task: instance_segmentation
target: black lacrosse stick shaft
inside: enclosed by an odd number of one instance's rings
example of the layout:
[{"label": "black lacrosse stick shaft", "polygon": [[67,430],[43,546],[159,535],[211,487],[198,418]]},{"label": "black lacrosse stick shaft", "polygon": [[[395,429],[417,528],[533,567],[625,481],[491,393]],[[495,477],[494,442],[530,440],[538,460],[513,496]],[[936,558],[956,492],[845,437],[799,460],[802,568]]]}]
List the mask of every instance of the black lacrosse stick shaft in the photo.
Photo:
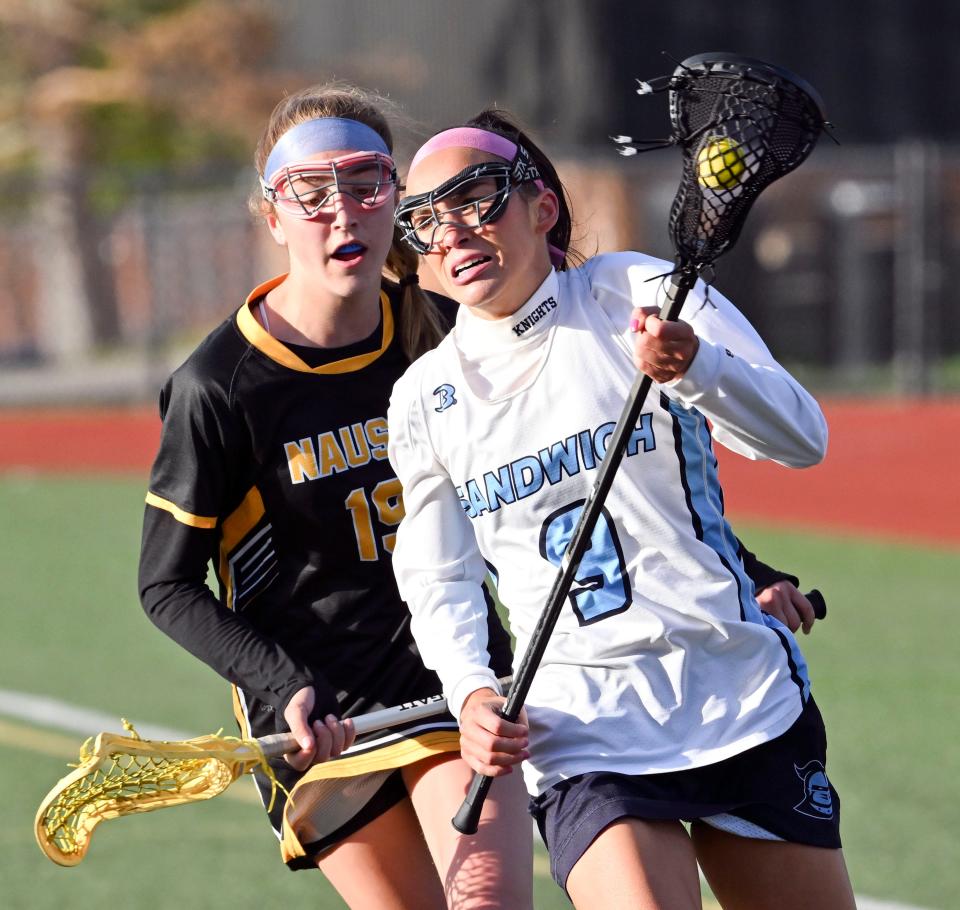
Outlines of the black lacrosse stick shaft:
[{"label": "black lacrosse stick shaft", "polygon": [[[593,488],[583,507],[547,601],[513,680],[512,688],[500,714],[511,722],[516,721],[565,603],[583,556],[586,551],[607,495],[652,384],[651,377],[638,371],[637,375],[610,439]],[[462,834],[476,834],[483,805],[493,779],[476,772],[467,794],[451,824]],[[697,281],[697,270],[694,264],[681,262],[671,281],[660,315],[661,320],[676,321],[689,291]]]},{"label": "black lacrosse stick shaft", "polygon": [[813,589],[807,593],[806,596],[814,611],[815,618],[821,620],[825,619],[827,612],[827,606],[823,594],[817,589]]}]

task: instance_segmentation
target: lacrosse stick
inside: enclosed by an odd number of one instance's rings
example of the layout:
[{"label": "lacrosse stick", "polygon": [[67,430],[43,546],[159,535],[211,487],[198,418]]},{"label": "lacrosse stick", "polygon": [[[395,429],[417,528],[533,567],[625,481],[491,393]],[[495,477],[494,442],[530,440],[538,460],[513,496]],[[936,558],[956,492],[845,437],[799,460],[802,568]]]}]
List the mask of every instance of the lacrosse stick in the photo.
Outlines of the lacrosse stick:
[{"label": "lacrosse stick", "polygon": [[[692,57],[679,64],[672,76],[641,83],[640,95],[668,89],[672,134],[669,139],[635,143],[630,136],[613,137],[625,154],[677,144],[682,150],[683,168],[680,186],[669,213],[669,230],[676,253],[676,264],[659,318],[675,321],[698,276],[735,243],[753,201],[771,183],[799,166],[812,150],[822,130],[828,126],[819,97],[803,80],[780,68],[747,58],[717,52]],[[501,713],[509,722],[517,719],[590,539],[605,500],[652,383],[651,378],[639,371],[609,442],[593,488],[584,504],[548,598],[514,678],[514,685]],[[477,773],[452,824],[461,833],[474,834],[492,778]]]},{"label": "lacrosse stick", "polygon": [[[94,828],[103,820],[216,797],[242,775],[260,768],[275,786],[279,786],[267,760],[300,750],[293,733],[274,734],[251,740],[211,735],[180,742],[141,740],[131,725],[123,722],[130,735],[102,733],[86,741],[81,748],[79,765],[50,791],[39,808],[35,821],[35,837],[45,855],[59,865],[74,866],[85,857]],[[438,695],[357,716],[352,719],[357,736],[438,715],[446,711],[446,699]],[[510,677],[501,680],[502,685],[509,685]]]}]

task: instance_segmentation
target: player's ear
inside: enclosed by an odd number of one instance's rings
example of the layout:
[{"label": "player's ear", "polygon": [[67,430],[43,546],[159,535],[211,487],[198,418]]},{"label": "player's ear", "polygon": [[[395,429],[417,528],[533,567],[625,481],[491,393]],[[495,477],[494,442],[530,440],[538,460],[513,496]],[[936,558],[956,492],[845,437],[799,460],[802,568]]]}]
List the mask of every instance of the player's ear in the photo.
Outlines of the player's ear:
[{"label": "player's ear", "polygon": [[275,241],[282,246],[286,246],[286,240],[284,231],[274,209],[270,209],[272,210],[265,216],[265,220],[270,231]]},{"label": "player's ear", "polygon": [[534,221],[534,229],[539,233],[548,234],[556,224],[559,217],[559,201],[555,191],[545,187],[539,194],[531,206],[531,211]]}]

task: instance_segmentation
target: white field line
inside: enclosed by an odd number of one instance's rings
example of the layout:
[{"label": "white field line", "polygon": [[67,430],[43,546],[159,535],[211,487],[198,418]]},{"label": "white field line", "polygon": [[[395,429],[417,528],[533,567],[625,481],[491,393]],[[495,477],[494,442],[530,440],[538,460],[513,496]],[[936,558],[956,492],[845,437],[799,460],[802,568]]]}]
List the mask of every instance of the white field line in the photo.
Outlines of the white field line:
[{"label": "white field line", "polygon": [[912,905],[875,899],[858,895],[856,899],[858,910],[929,910],[929,908],[923,908]]},{"label": "white field line", "polygon": [[[67,733],[78,733],[85,738],[98,732],[111,730],[122,734],[123,729],[119,719],[104,712],[72,705],[54,698],[0,688],[0,715]],[[61,735],[0,723],[0,742],[56,756],[70,756],[79,752],[79,744]],[[137,731],[145,739],[179,741],[197,735],[175,729],[143,722],[134,722]],[[856,899],[858,910],[933,910],[913,905],[888,901],[858,895]],[[254,792],[231,787],[225,795],[249,801],[261,802]],[[547,859],[535,863],[537,873],[549,877],[549,865]]]},{"label": "white field line", "polygon": [[[20,719],[39,726],[49,727],[64,732],[78,733],[85,737],[106,731],[124,734],[120,717],[91,709],[75,706],[54,698],[4,689],[0,689],[0,715]],[[138,733],[145,739],[174,741],[188,739],[196,735],[163,726],[133,721]]]},{"label": "white field line", "polygon": [[[103,712],[71,705],[54,698],[9,690],[0,689],[0,717],[7,717],[30,723],[29,727],[0,721],[0,743],[70,761],[77,762],[81,745],[85,739],[100,732],[109,731],[123,735],[124,731],[119,718]],[[133,722],[142,739],[180,741],[198,735],[154,724]],[[255,786],[231,787],[223,793],[223,797],[261,805],[261,800]],[[51,728],[59,732],[40,731],[36,726]],[[63,734],[80,734],[78,740]]]}]

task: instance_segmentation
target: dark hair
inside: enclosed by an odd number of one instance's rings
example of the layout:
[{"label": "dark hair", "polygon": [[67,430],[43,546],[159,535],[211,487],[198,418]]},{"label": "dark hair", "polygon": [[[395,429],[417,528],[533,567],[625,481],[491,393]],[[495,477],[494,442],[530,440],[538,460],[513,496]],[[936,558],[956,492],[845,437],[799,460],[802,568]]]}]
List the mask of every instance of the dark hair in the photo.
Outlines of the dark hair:
[{"label": "dark hair", "polygon": [[463,125],[476,128],[503,136],[526,150],[539,172],[544,185],[556,194],[559,204],[558,219],[547,238],[549,244],[563,252],[565,261],[558,267],[562,271],[568,268],[571,261],[582,261],[582,257],[571,245],[573,222],[569,196],[554,166],[543,151],[517,123],[511,114],[500,109],[490,108],[482,111]]},{"label": "dark hair", "polygon": [[[346,82],[332,82],[308,87],[285,97],[276,105],[259,140],[254,158],[257,174],[262,173],[269,154],[280,137],[295,125],[309,120],[326,117],[339,117],[356,120],[370,127],[380,135],[392,153],[393,137],[385,110],[398,117],[394,104],[384,97]],[[441,315],[430,297],[414,282],[408,281],[402,285],[403,314],[400,323],[401,339],[405,354],[411,361],[436,346],[446,333]],[[387,275],[399,281],[416,274],[419,260],[400,238],[399,230],[395,228],[392,245],[385,264]],[[261,217],[273,207],[263,197],[258,187],[249,200],[250,210]]]}]

